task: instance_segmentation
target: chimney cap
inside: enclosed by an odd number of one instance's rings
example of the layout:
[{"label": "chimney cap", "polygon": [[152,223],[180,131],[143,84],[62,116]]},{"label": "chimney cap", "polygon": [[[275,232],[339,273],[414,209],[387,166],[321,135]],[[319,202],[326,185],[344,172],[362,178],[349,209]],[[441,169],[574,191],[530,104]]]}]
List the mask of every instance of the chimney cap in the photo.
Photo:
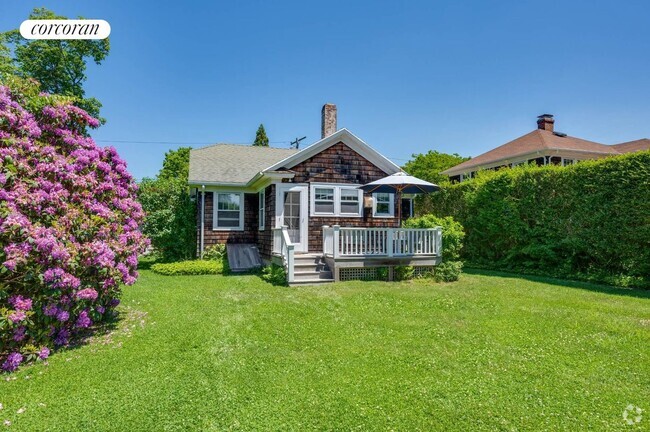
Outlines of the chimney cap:
[{"label": "chimney cap", "polygon": [[555,116],[552,114],[542,114],[537,117],[537,118],[541,119],[542,118],[552,118]]}]

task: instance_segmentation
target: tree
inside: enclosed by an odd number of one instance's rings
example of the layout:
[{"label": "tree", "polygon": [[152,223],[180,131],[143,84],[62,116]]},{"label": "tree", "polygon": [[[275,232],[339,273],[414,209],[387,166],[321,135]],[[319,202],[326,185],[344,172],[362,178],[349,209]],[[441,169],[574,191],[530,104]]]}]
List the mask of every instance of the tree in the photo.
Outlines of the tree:
[{"label": "tree", "polygon": [[253,146],[261,146],[268,147],[269,145],[269,140],[266,134],[265,129],[263,124],[260,124],[260,125],[256,133],[255,142],[254,140]]},{"label": "tree", "polygon": [[171,150],[166,153],[162,168],[158,174],[158,178],[163,179],[167,179],[182,178],[186,182],[188,178],[189,170],[189,158],[191,147],[181,147],[176,150]]},{"label": "tree", "polygon": [[[26,40],[20,34],[17,29],[0,34],[0,77],[8,73],[15,73],[24,78],[33,78],[39,82],[42,91],[52,94],[71,96],[75,98],[75,105],[83,109],[102,123],[106,122],[100,116],[101,103],[96,98],[86,98],[85,91],[83,85],[87,78],[86,69],[88,61],[93,61],[99,65],[106,57],[110,50],[110,44],[108,39],[96,40]],[[35,8],[28,19],[68,19],[44,8]],[[9,49],[7,44],[13,45],[13,57],[7,65]]]},{"label": "tree", "polygon": [[190,147],[182,147],[176,150],[171,150],[166,153],[163,165],[156,178],[142,180],[137,196],[146,214],[143,226],[143,232],[150,240],[152,245],[160,255],[163,261],[175,261],[196,258],[196,208],[189,195],[187,183],[188,179]]},{"label": "tree", "polygon": [[8,77],[16,74],[16,69],[11,56],[11,51],[8,45],[8,38],[6,33],[0,33],[0,81],[5,82]]},{"label": "tree", "polygon": [[456,154],[446,154],[431,150],[423,154],[413,154],[411,159],[402,168],[411,175],[436,184],[449,184],[448,176],[446,176],[439,173],[445,170],[470,159]]}]

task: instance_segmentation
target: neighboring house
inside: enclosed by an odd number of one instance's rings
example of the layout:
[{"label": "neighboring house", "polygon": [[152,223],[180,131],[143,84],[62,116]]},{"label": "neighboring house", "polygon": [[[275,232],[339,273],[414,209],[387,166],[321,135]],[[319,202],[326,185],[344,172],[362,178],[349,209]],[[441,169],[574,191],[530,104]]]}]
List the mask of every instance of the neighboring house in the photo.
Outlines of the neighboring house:
[{"label": "neighboring house", "polygon": [[552,114],[541,114],[537,121],[538,128],[531,132],[496,148],[446,170],[441,173],[447,175],[452,182],[458,182],[475,176],[477,171],[488,169],[496,170],[528,163],[534,163],[538,165],[560,165],[565,166],[584,160],[593,159],[650,149],[650,139],[643,139],[612,145],[607,145],[570,136],[566,134],[554,131],[554,119]]},{"label": "neighboring house", "polygon": [[[197,203],[198,253],[215,244],[255,244],[263,260],[281,263],[287,268],[289,282],[312,282],[351,277],[365,277],[376,271],[378,265],[419,264],[427,267],[439,262],[439,230],[417,231],[418,238],[409,230],[398,230],[395,194],[364,194],[359,186],[401,171],[399,167],[346,129],[336,130],[336,106],[327,103],[322,110],[322,140],[301,150],[221,144],[192,150],[190,154],[189,184]],[[412,214],[412,202],[409,196],[402,201],[404,217]]]}]

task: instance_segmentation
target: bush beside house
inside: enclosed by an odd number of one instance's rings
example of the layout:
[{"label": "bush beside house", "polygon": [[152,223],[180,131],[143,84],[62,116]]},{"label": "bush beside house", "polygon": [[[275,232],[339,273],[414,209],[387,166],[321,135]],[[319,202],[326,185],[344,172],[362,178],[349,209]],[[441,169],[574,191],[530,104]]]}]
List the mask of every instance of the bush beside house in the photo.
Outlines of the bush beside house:
[{"label": "bush beside house", "polygon": [[71,103],[70,99],[46,95],[33,82],[18,80],[11,87],[0,86],[0,366],[7,371],[15,370],[23,361],[47,358],[51,349],[69,344],[77,334],[110,316],[119,302],[120,283],[131,284],[135,282],[138,255],[147,245],[138,228],[143,215],[140,204],[135,200],[136,185],[114,148],[99,148],[86,133],[87,127],[97,127],[99,122]]},{"label": "bush beside house", "polygon": [[155,273],[168,276],[193,275],[212,275],[228,273],[229,269],[225,245],[219,243],[218,245],[210,246],[205,249],[203,259],[189,260],[167,263],[153,263],[149,268]]},{"label": "bush beside house", "polygon": [[[406,228],[429,228],[442,227],[442,263],[435,267],[433,273],[433,277],[436,281],[443,282],[457,281],[462,271],[463,263],[460,261],[461,251],[465,234],[463,226],[452,217],[437,217],[431,214],[420,217],[406,220],[403,225]],[[398,278],[407,278],[408,272],[403,270],[398,273]]]},{"label": "bush beside house", "polygon": [[151,270],[155,273],[167,276],[194,275],[211,275],[222,274],[224,270],[224,266],[220,261],[212,260],[187,260],[189,261],[184,261],[169,263],[156,263],[151,266]]},{"label": "bush beside house", "polygon": [[188,176],[190,147],[182,147],[177,149],[166,152],[162,167],[155,179],[147,178],[143,179],[139,186],[138,198],[145,212],[145,218],[142,228],[144,234],[149,238],[157,256],[165,262],[188,260],[196,257],[196,207],[190,198],[187,184]]},{"label": "bush beside house", "polygon": [[156,254],[164,261],[169,262],[194,258],[196,254],[196,218],[195,207],[189,196],[186,180],[182,179],[174,179],[158,178],[156,179],[145,179],[139,184],[138,198],[146,214],[142,229],[144,234],[149,238]]},{"label": "bush beside house", "polygon": [[526,167],[482,173],[476,179],[451,186],[420,201],[418,211],[444,216],[452,216],[463,224],[467,234],[462,256],[474,265],[496,269],[597,281],[623,286],[650,287],[650,152],[646,151],[594,161],[587,161],[570,167]]}]

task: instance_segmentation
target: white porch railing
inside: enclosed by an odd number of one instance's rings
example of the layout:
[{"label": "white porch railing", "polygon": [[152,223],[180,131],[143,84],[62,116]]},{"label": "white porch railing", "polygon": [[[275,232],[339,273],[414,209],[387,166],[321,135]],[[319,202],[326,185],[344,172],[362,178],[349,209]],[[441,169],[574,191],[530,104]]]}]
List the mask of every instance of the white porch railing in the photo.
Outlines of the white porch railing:
[{"label": "white porch railing", "polygon": [[273,228],[273,253],[282,257],[283,263],[287,276],[287,280],[289,283],[294,282],[294,256],[295,252],[294,250],[295,246],[291,243],[287,226],[283,226],[280,228]]},{"label": "white porch railing", "polygon": [[323,226],[323,253],[334,258],[343,257],[371,257],[375,256],[394,257],[427,255],[432,256],[440,256],[442,248],[442,231],[440,227],[428,229],[380,228],[363,228],[341,227],[336,225],[331,227]]}]

